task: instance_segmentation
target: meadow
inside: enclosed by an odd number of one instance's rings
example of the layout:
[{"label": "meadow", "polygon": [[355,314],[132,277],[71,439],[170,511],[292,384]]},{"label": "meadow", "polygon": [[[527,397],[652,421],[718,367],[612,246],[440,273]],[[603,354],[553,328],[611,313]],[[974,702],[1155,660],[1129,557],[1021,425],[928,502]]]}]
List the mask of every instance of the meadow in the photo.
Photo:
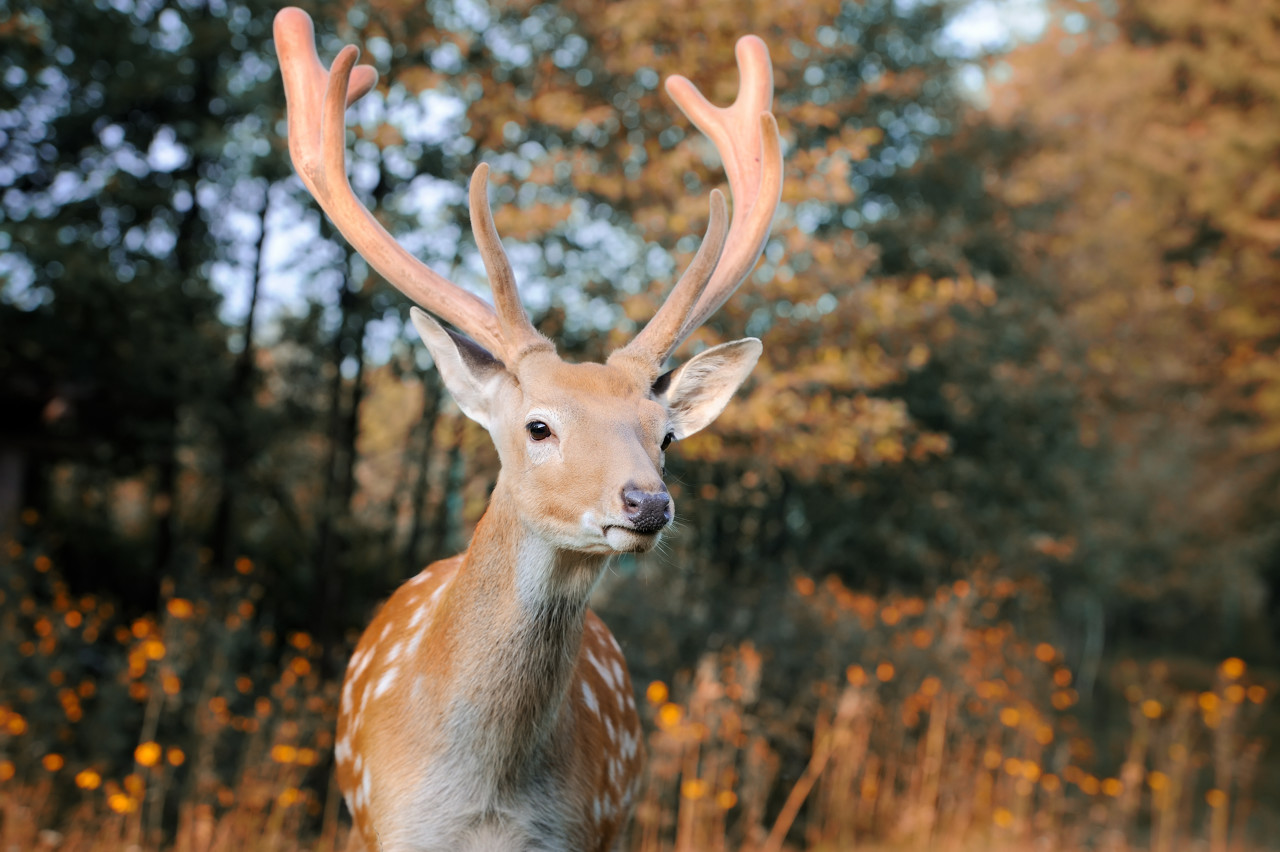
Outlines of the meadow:
[{"label": "meadow", "polygon": [[[1262,737],[1275,684],[1258,679],[1239,658],[1227,658],[1210,671],[1180,671],[1168,662],[1124,660],[1112,666],[1095,692],[1116,695],[1103,727],[1080,707],[1073,673],[1052,644],[1025,640],[1006,616],[1024,589],[1008,581],[960,580],[927,596],[872,596],[851,591],[837,580],[800,577],[782,606],[790,618],[810,624],[829,640],[815,654],[823,660],[856,646],[837,677],[797,683],[792,691],[765,690],[771,654],[747,642],[704,654],[696,668],[635,685],[646,720],[649,775],[626,847],[641,852],[664,850],[1010,849],[1217,850],[1261,848],[1280,824],[1256,791],[1268,787]],[[107,601],[72,597],[50,558],[11,539],[3,543],[11,570],[2,591],[0,718],[0,848],[7,850],[329,850],[343,847],[349,823],[330,772],[338,680],[324,678],[320,647],[304,632],[277,633],[259,616],[261,589],[251,560],[239,559],[234,577],[197,598],[166,582],[157,612],[126,619]]]}]

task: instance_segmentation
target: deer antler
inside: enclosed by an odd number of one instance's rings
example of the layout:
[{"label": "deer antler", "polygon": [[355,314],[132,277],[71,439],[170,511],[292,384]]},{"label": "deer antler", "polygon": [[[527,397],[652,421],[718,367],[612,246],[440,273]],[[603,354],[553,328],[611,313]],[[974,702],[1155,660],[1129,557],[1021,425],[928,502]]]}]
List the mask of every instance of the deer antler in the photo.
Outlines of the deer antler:
[{"label": "deer antler", "polygon": [[286,92],[290,154],[295,168],[306,187],[345,238],[378,273],[417,304],[462,330],[502,360],[517,359],[527,349],[552,345],[534,329],[520,303],[509,262],[497,236],[487,198],[487,165],[480,164],[473,175],[470,202],[473,231],[491,280],[497,312],[484,301],[434,272],[399,245],[356,197],[348,181],[345,166],[345,108],[375,86],[378,73],[369,66],[355,66],[359,49],[349,45],[341,50],[327,73],[316,54],[314,30],[310,16],[293,6],[280,11],[274,21],[274,34]]},{"label": "deer antler", "polygon": [[[314,29],[309,15],[291,6],[276,14],[274,32],[287,94],[290,157],[304,184],[348,242],[390,283],[423,308],[458,327],[511,366],[529,350],[554,348],[532,326],[520,301],[512,269],[494,227],[487,197],[488,165],[480,164],[473,174],[469,197],[473,232],[490,279],[496,309],[427,267],[402,248],[353,194],[345,170],[345,109],[377,84],[376,70],[356,64],[358,49],[350,45],[341,50],[327,73],[316,54]],[[754,266],[764,248],[781,195],[782,171],[781,147],[775,120],[770,111],[773,91],[771,63],[763,40],[749,35],[738,41],[736,53],[741,77],[739,96],[729,108],[714,107],[684,76],[668,78],[667,91],[690,120],[713,142],[723,161],[735,208],[726,235],[724,195],[713,190],[707,233],[694,260],[650,323],[617,356],[644,364],[655,373],[670,354],[733,294]]]},{"label": "deer antler", "polygon": [[[729,108],[713,106],[688,79],[678,75],[667,78],[666,90],[689,119],[713,142],[723,161],[732,194],[733,216],[723,252],[706,282],[700,283],[687,271],[649,324],[618,354],[654,360],[654,369],[658,370],[669,355],[713,313],[724,304],[751,271],[763,251],[781,195],[782,179],[781,146],[776,121],[770,111],[773,94],[772,68],[766,44],[757,36],[744,36],[735,47],[741,77],[739,95]],[[701,250],[690,269],[691,273],[702,256]],[[715,226],[709,226],[709,237]]]}]

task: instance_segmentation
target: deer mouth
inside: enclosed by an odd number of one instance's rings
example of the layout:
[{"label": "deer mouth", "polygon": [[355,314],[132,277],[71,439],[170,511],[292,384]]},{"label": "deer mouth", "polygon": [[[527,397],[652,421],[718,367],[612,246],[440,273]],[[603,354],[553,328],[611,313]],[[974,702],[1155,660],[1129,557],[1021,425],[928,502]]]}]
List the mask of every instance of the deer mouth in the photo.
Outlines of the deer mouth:
[{"label": "deer mouth", "polygon": [[644,553],[649,551],[656,545],[661,533],[660,529],[647,532],[636,529],[632,527],[619,525],[608,525],[603,528],[604,537],[611,548],[616,552]]}]

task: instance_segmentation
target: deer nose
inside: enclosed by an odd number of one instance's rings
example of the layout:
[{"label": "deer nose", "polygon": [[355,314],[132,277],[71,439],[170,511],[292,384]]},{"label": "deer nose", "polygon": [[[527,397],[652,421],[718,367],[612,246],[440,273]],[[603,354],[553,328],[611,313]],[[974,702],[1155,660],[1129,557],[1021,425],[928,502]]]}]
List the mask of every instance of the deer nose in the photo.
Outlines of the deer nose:
[{"label": "deer nose", "polygon": [[647,491],[637,487],[631,482],[622,491],[624,513],[637,532],[648,534],[659,532],[671,519],[670,498],[664,484],[658,491]]}]

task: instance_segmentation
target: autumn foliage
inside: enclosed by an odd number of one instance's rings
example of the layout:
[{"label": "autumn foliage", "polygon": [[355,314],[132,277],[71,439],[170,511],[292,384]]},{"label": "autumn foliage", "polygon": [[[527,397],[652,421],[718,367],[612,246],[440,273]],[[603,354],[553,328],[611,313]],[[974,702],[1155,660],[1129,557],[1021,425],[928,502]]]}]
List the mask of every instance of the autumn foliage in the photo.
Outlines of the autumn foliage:
[{"label": "autumn foliage", "polygon": [[[381,73],[379,88],[352,113],[352,184],[415,254],[483,292],[460,187],[477,162],[492,163],[495,215],[534,321],[572,359],[601,358],[644,323],[696,249],[721,172],[712,149],[673,108],[661,81],[679,72],[720,103],[736,92],[735,38],[754,31],[772,52],[786,173],[782,207],[761,264],[734,299],[677,355],[750,333],[766,343],[753,379],[712,427],[673,448],[667,464],[681,517],[658,555],[613,566],[593,603],[622,642],[646,715],[651,776],[630,837],[631,850],[931,849],[1239,848],[1274,837],[1277,639],[1280,395],[1277,266],[1280,249],[1280,47],[1273,8],[1243,0],[1050,1],[1043,34],[989,57],[956,46],[949,26],[970,4],[880,1],[311,3],[325,58],[354,41]],[[349,824],[331,779],[334,700],[347,655],[374,606],[425,562],[463,549],[498,470],[488,437],[454,407],[404,321],[404,302],[329,234],[286,163],[268,4],[18,3],[0,13],[0,588],[0,839],[18,849],[335,849]]]}]

